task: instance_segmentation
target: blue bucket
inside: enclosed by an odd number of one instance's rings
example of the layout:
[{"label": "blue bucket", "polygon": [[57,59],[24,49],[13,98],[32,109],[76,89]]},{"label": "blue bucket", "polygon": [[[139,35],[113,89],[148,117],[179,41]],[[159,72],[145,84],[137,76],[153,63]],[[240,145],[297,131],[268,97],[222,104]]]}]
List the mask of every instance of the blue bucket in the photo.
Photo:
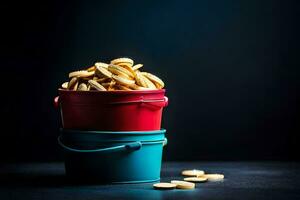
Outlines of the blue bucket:
[{"label": "blue bucket", "polygon": [[158,181],[160,178],[162,155],[163,146],[167,144],[167,140],[165,137],[166,130],[150,131],[111,132],[105,131],[88,131],[66,130],[61,129],[62,134],[58,138],[58,143],[63,147],[65,154],[65,163],[66,175],[73,180],[88,182],[105,183],[132,183],[151,182]]}]

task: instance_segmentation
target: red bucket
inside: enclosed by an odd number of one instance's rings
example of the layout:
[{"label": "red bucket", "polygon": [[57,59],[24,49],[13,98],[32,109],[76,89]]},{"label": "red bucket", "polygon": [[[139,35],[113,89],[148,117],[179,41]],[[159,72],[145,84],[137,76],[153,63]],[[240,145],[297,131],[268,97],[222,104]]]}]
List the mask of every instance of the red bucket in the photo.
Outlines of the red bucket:
[{"label": "red bucket", "polygon": [[54,99],[55,106],[58,107],[60,104],[62,123],[64,129],[89,130],[114,131],[144,131],[161,130],[161,125],[162,111],[164,107],[168,105],[168,99],[165,95],[165,89],[157,90],[133,91],[72,91],[59,89],[59,96]]}]

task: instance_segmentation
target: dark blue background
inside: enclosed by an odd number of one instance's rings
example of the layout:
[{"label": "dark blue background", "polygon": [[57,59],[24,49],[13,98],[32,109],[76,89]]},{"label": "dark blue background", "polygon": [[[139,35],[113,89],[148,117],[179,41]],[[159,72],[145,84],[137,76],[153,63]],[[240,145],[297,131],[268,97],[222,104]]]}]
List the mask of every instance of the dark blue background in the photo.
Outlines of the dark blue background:
[{"label": "dark blue background", "polygon": [[50,160],[61,160],[62,156],[56,143],[56,139],[60,125],[59,112],[53,108],[52,101],[60,84],[66,80],[68,72],[91,65],[96,61],[108,61],[114,57],[127,56],[144,65],[144,70],[155,73],[165,81],[170,103],[164,113],[163,127],[167,129],[169,142],[165,152],[165,160],[256,160],[260,159],[291,160],[299,160],[297,143],[299,131],[300,98],[299,63],[299,7],[297,1],[262,1],[258,0],[248,1],[168,1],[78,1],[66,2],[58,1],[4,5],[1,16],[4,20],[2,32],[2,87],[1,100],[3,117],[0,145],[2,161]]}]

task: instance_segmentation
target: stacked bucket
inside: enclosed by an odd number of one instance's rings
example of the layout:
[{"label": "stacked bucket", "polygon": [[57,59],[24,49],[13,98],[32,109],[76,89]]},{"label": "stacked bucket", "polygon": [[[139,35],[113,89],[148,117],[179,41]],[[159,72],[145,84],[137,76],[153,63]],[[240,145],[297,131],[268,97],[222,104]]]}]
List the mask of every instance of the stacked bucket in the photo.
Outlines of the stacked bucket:
[{"label": "stacked bucket", "polygon": [[73,180],[88,182],[107,183],[133,183],[158,181],[160,178],[160,174],[163,146],[167,144],[167,140],[165,137],[165,130],[161,128],[161,121],[163,108],[167,106],[168,102],[164,89],[156,90],[134,91],[72,91],[59,89],[59,96],[54,99],[55,106],[60,107],[62,122],[61,134],[58,139],[58,142],[63,149],[65,154],[65,163],[66,175]]}]

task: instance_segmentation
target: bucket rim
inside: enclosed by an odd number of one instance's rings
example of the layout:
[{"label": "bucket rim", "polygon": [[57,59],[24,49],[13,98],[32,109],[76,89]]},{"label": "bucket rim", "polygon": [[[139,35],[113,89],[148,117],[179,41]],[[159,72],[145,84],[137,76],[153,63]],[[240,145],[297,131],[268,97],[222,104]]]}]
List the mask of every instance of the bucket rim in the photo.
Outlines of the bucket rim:
[{"label": "bucket rim", "polygon": [[64,133],[69,133],[90,134],[88,133],[95,134],[117,134],[126,135],[124,134],[131,135],[147,135],[160,134],[164,134],[166,133],[166,129],[157,130],[151,131],[99,131],[87,130],[83,130],[65,129],[61,128],[60,131]]},{"label": "bucket rim", "polygon": [[150,94],[158,93],[162,93],[166,91],[166,89],[160,89],[142,90],[134,90],[128,91],[124,90],[106,91],[98,91],[94,90],[84,91],[76,91],[70,90],[59,88],[58,91],[61,92],[74,94],[96,94],[94,93],[103,94],[145,94],[152,93]]}]

